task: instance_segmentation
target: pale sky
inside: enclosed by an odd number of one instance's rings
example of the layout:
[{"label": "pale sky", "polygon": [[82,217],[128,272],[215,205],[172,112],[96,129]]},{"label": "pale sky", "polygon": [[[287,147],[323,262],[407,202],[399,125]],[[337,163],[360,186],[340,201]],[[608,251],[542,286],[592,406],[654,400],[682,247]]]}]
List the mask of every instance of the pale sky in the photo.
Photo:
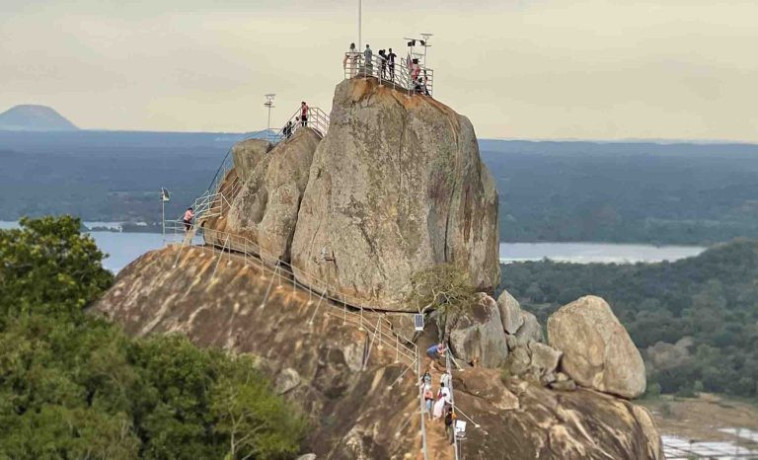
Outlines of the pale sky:
[{"label": "pale sky", "polygon": [[[480,138],[565,139],[713,139],[758,142],[758,59],[758,0],[479,0],[475,1],[429,0],[363,0],[363,39],[375,50],[391,47],[405,53],[403,37],[431,31],[429,66],[435,70],[435,97],[471,119]],[[342,78],[341,58],[351,40],[357,42],[357,0],[249,0],[245,1],[159,0],[132,2],[109,0],[0,0],[0,111],[25,102],[52,106],[83,129],[206,131],[247,131],[265,128],[264,93],[277,93],[271,124],[278,128],[303,100],[329,110],[334,87]]]}]

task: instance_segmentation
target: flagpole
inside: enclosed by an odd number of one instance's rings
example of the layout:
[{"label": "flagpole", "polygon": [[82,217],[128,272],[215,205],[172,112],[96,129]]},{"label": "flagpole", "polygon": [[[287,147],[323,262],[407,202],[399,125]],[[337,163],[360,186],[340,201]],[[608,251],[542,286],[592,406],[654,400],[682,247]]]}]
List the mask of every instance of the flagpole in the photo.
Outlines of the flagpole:
[{"label": "flagpole", "polygon": [[362,0],[358,0],[358,33],[359,37],[358,44],[358,53],[362,53],[362,38],[361,34],[362,20]]},{"label": "flagpole", "polygon": [[162,234],[163,242],[165,245],[165,201],[163,191],[162,189],[161,193],[162,213]]}]

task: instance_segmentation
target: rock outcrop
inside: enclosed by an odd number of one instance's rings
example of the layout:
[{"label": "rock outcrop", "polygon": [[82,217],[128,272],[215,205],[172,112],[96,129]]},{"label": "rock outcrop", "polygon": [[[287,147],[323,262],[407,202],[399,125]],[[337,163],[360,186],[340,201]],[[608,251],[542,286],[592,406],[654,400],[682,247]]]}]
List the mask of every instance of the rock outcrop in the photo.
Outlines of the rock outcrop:
[{"label": "rock outcrop", "polygon": [[485,294],[480,294],[479,301],[467,311],[457,317],[454,325],[449,333],[449,341],[451,349],[456,357],[460,358],[467,362],[487,367],[499,367],[505,364],[508,354],[508,350],[498,307],[494,299]]},{"label": "rock outcrop", "polygon": [[506,333],[510,335],[515,335],[519,329],[524,325],[524,317],[519,303],[511,294],[504,290],[497,299],[497,304],[498,306],[503,328]]},{"label": "rock outcrop", "polygon": [[146,254],[122,270],[113,286],[91,310],[122,325],[127,333],[136,336],[158,333],[183,333],[198,345],[215,347],[256,356],[261,368],[275,383],[276,389],[301,405],[313,424],[304,448],[322,458],[351,459],[361,458],[374,459],[402,458],[418,449],[418,403],[415,377],[399,378],[407,367],[395,361],[395,353],[387,346],[373,349],[365,370],[362,362],[368,334],[347,322],[324,302],[314,316],[315,303],[310,306],[308,291],[274,288],[266,298],[271,274],[261,272],[258,264],[245,263],[242,258],[226,254],[218,265],[218,253],[209,249],[169,247]]},{"label": "rock outcrop", "polygon": [[469,120],[431,98],[411,96],[404,92],[380,86],[373,80],[354,79],[342,82],[336,88],[328,133],[316,150],[300,209],[292,247],[292,261],[301,282],[315,285],[314,277],[324,280],[361,304],[401,310],[408,308],[403,303],[412,273],[442,262],[458,262],[468,267],[474,284],[483,290],[491,290],[499,282],[497,195],[492,177],[480,159],[474,130]]},{"label": "rock outcrop", "polygon": [[601,298],[593,296],[586,296],[561,308],[548,318],[548,341],[551,346],[562,351],[561,370],[582,386],[627,398],[635,398],[644,393],[646,385],[645,370],[642,358],[627,332],[613,313],[609,305]]},{"label": "rock outcrop", "polygon": [[[223,247],[225,235],[216,234],[213,229],[238,235],[249,241],[251,246],[260,248],[260,254],[268,263],[278,260],[289,261],[291,245],[295,230],[300,203],[308,182],[309,171],[315,149],[322,138],[312,129],[298,129],[291,138],[272,147],[266,140],[247,140],[234,146],[234,179],[238,182],[232,195],[231,208],[225,211],[220,218],[210,220],[206,225],[206,240]],[[236,250],[248,250],[241,239],[231,238],[225,244]],[[221,187],[230,187],[227,183]]]},{"label": "rock outcrop", "polygon": [[[154,333],[184,333],[197,345],[219,347],[256,356],[262,370],[270,376],[281,393],[300,403],[312,421],[312,429],[302,449],[324,459],[390,459],[415,458],[420,448],[417,379],[396,361],[392,346],[374,347],[367,366],[363,366],[364,350],[370,345],[369,332],[343,322],[341,314],[330,313],[333,307],[309,305],[307,290],[275,289],[266,297],[271,276],[261,272],[258,265],[228,254],[218,263],[218,253],[208,249],[171,247],[144,255],[120,272],[115,284],[91,310],[122,324],[127,333],[138,336]],[[569,392],[555,391],[518,379],[501,380],[500,370],[477,367],[454,373],[455,402],[461,411],[476,421],[467,427],[466,457],[490,459],[503,458],[557,460],[662,460],[659,436],[647,411],[618,398],[584,389]],[[451,458],[449,447],[444,446],[432,456],[435,460]],[[551,363],[550,353],[539,361]],[[442,429],[430,423],[427,430]]]},{"label": "rock outcrop", "polygon": [[518,379],[511,379],[503,383],[494,369],[474,368],[455,375],[453,383],[456,393],[456,404],[480,426],[468,423],[465,445],[467,458],[497,459],[586,460],[663,460],[661,441],[649,411],[622,399],[584,389],[569,392],[555,391]]}]

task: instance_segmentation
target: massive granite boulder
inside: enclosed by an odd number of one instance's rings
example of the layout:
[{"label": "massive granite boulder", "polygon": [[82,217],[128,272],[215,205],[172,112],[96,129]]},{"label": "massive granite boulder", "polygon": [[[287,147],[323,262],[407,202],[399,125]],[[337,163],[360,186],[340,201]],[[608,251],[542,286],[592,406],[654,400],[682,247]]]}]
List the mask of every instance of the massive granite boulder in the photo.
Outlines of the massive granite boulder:
[{"label": "massive granite boulder", "polygon": [[486,367],[499,367],[505,364],[508,354],[508,349],[497,304],[493,298],[482,293],[476,303],[468,310],[451,319],[449,338],[450,347],[455,356],[462,359],[466,362],[473,363]]},{"label": "massive granite boulder", "polygon": [[[232,195],[231,207],[217,219],[211,220],[206,224],[206,240],[220,246],[225,244],[235,250],[258,253],[269,263],[279,260],[289,261],[290,247],[295,230],[300,202],[308,181],[309,171],[314,152],[321,139],[319,134],[310,129],[298,129],[292,137],[274,146],[263,140],[248,140],[235,145],[233,149],[235,178],[238,182]],[[211,230],[227,232],[234,235],[225,242],[226,234],[216,233]],[[230,177],[221,187],[228,187]]]},{"label": "massive granite boulder", "polygon": [[560,368],[580,385],[627,398],[635,398],[644,393],[646,386],[645,367],[641,356],[624,327],[620,323],[607,303],[601,298],[593,296],[585,296],[563,307],[548,318],[548,341],[551,346],[563,352]]},{"label": "massive granite boulder", "polygon": [[492,177],[480,159],[474,130],[469,120],[433,99],[378,85],[374,79],[354,79],[343,82],[336,87],[328,134],[317,147],[299,213],[292,246],[292,263],[301,282],[318,286],[328,284],[357,303],[401,310],[408,309],[403,303],[412,274],[442,262],[457,262],[468,268],[474,284],[482,290],[491,290],[499,282],[498,243],[498,198]]}]

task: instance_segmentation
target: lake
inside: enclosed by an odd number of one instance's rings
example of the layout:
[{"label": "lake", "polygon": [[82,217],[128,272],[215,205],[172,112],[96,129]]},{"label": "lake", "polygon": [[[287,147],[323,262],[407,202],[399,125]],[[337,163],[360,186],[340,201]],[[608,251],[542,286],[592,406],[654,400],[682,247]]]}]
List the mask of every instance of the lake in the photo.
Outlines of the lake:
[{"label": "lake", "polygon": [[698,255],[707,248],[694,246],[658,246],[639,244],[621,244],[578,242],[564,242],[558,243],[547,242],[543,243],[500,243],[500,259],[502,263],[508,263],[528,261],[537,261],[547,258],[554,261],[578,263],[635,263],[639,262],[650,263],[665,261],[673,261]]},{"label": "lake", "polygon": [[[545,258],[557,261],[579,263],[624,263],[672,261],[700,254],[706,248],[685,246],[659,246],[631,244],[581,243],[500,243],[500,260],[504,263],[541,260]],[[146,252],[163,247],[163,235],[152,233],[91,232],[100,249],[109,255],[103,264],[106,268],[116,273],[132,261]],[[118,223],[98,222],[84,222],[87,227],[95,225],[106,227],[118,226]],[[0,228],[8,228],[17,227],[17,222],[0,222]]]}]

